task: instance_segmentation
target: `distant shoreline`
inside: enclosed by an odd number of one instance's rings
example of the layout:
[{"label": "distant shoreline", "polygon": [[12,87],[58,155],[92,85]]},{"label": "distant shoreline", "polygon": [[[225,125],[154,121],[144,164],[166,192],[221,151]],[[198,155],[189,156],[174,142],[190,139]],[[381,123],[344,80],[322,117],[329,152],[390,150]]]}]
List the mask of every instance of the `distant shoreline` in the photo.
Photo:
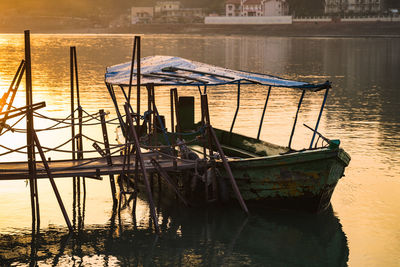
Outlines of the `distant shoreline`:
[{"label": "distant shoreline", "polygon": [[243,36],[289,37],[325,37],[330,38],[363,37],[400,38],[400,22],[373,22],[351,23],[342,23],[296,23],[289,25],[209,25],[203,24],[145,24],[133,25],[129,27],[113,28],[92,28],[86,27],[74,28],[71,24],[71,27],[56,28],[44,27],[41,25],[22,26],[9,28],[0,27],[0,33],[21,33],[26,29],[30,29],[32,33],[57,34],[70,34],[74,33],[81,34],[89,33],[98,34],[176,34],[199,35],[207,35],[211,36],[220,35],[234,36],[238,35]]}]

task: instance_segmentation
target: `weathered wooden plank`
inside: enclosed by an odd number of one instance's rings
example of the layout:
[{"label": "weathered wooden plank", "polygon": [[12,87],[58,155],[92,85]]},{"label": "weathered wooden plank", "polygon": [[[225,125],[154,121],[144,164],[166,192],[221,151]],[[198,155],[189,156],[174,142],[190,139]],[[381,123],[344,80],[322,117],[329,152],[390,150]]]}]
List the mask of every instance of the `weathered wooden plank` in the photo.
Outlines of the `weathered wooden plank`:
[{"label": "weathered wooden plank", "polygon": [[[49,167],[55,179],[56,178],[79,176],[93,176],[97,177],[101,175],[105,175],[120,174],[123,169],[123,156],[115,156],[113,159],[113,164],[109,166],[106,158],[97,158],[78,160],[61,160],[48,162]],[[16,162],[4,163],[0,163],[0,180],[10,180],[27,179],[29,175],[29,171],[27,162]],[[147,171],[152,172],[156,172],[156,170],[150,161],[152,158],[156,158],[162,168],[169,172],[175,170],[174,167],[173,160],[161,157],[155,153],[144,153],[144,164]],[[37,178],[48,178],[42,162],[36,162],[37,172]],[[189,162],[184,162],[180,161],[177,166],[178,170],[183,170],[190,169],[195,167],[195,163]],[[135,163],[132,161],[132,170],[135,170]],[[91,162],[85,165],[80,165],[89,162]]]}]

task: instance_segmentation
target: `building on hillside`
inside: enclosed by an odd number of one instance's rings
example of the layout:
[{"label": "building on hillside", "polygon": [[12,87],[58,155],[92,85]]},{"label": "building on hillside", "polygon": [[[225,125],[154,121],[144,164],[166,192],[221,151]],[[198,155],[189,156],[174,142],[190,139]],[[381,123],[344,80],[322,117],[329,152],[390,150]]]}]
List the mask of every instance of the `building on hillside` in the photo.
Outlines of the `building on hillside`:
[{"label": "building on hillside", "polygon": [[284,16],[288,15],[289,11],[289,6],[286,0],[226,0],[226,16]]},{"label": "building on hillside", "polygon": [[244,0],[246,1],[242,1],[242,16],[263,16],[262,7],[263,5],[262,0]]},{"label": "building on hillside", "polygon": [[157,2],[154,8],[155,12],[156,13],[160,13],[164,12],[180,10],[181,8],[181,2],[179,1],[160,1],[158,2]]},{"label": "building on hillside", "polygon": [[184,8],[179,1],[162,1],[156,3],[154,16],[156,21],[160,23],[187,23],[202,22],[204,21],[205,13],[204,9],[200,8]]},{"label": "building on hillside", "polygon": [[278,0],[265,0],[263,4],[263,16],[285,16],[289,14],[289,5],[286,1]]},{"label": "building on hillside", "polygon": [[132,7],[131,10],[131,24],[136,24],[151,23],[153,19],[154,15],[154,8],[152,7]]},{"label": "building on hillside", "polygon": [[240,16],[241,14],[241,4],[242,0],[227,0],[226,3],[226,16]]},{"label": "building on hillside", "polygon": [[383,10],[384,0],[325,0],[325,14],[349,14],[347,15],[356,14],[364,15],[381,13]]}]

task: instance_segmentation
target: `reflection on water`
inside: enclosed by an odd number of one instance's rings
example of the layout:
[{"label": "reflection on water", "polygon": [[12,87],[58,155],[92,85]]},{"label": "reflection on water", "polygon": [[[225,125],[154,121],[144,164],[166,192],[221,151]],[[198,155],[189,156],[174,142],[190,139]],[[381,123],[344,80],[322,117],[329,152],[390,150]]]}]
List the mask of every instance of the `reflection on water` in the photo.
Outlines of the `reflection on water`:
[{"label": "reflection on water", "polygon": [[[225,67],[266,73],[313,82],[333,81],[333,85],[319,129],[327,138],[338,138],[352,159],[345,176],[337,186],[332,201],[335,214],[318,216],[288,213],[253,214],[246,223],[239,212],[232,210],[203,211],[161,209],[164,236],[155,241],[148,228],[150,218],[146,201],[138,200],[136,215],[138,229],[133,229],[131,213],[122,213],[122,227],[110,223],[112,203],[108,181],[87,181],[87,193],[85,225],[78,237],[71,237],[62,249],[66,228],[48,181],[39,181],[42,233],[38,238],[38,260],[49,262],[89,261],[113,264],[129,261],[152,265],[163,261],[184,265],[195,263],[235,265],[239,263],[287,265],[298,259],[300,265],[325,265],[330,260],[337,265],[346,264],[349,249],[349,265],[392,265],[398,262],[400,247],[399,241],[400,201],[398,193],[400,189],[400,95],[397,78],[400,67],[400,39],[386,38],[377,39],[228,37],[220,36],[160,36],[146,35],[143,39],[143,55],[174,55]],[[131,35],[32,35],[32,41],[34,102],[46,101],[47,106],[39,112],[54,117],[66,117],[69,113],[69,46],[77,46],[82,105],[88,112],[96,112],[100,108],[110,111],[110,118],[115,116],[104,82],[105,67],[130,60],[132,40]],[[30,222],[29,189],[23,181],[0,182],[0,222],[1,246],[0,257],[8,263],[15,262],[30,263]],[[261,139],[286,146],[301,91],[273,88],[263,124]],[[255,86],[242,88],[241,108],[234,128],[236,132],[255,137],[268,88]],[[0,35],[0,95],[6,91],[23,55],[23,35]],[[214,126],[229,129],[236,106],[236,88],[227,86],[209,89],[211,121]],[[311,137],[310,132],[302,124],[314,125],[322,100],[323,92],[306,94],[293,142],[295,148],[308,147]],[[53,147],[70,138],[69,128],[55,133],[39,133],[42,145]],[[165,114],[169,126],[169,91],[162,88],[156,88],[156,99],[159,112]],[[66,206],[72,207],[72,183],[70,179],[59,179],[57,183]],[[12,147],[24,146],[26,139],[24,135],[10,132],[0,137],[0,143]],[[197,88],[178,88],[180,96],[196,95],[196,107],[200,107]],[[100,127],[84,127],[84,134],[102,140]],[[24,89],[22,85],[15,101],[15,106],[23,106],[25,101]],[[25,160],[27,155],[19,154],[14,156],[0,157],[2,161]],[[53,123],[35,118],[35,128],[45,128]],[[70,157],[67,155],[53,152],[45,155],[53,159]],[[110,126],[108,131],[112,140],[115,129]],[[84,149],[91,149],[91,142],[87,142]],[[123,96],[118,94],[119,102],[123,104]],[[146,109],[145,92],[142,110]],[[23,121],[15,127],[24,128]],[[348,238],[348,250],[343,230]]]},{"label": "reflection on water", "polygon": [[[11,264],[66,265],[96,265],[151,266],[155,265],[188,266],[202,264],[208,266],[232,265],[236,266],[241,265],[263,266],[267,263],[276,266],[344,266],[348,259],[348,252],[347,240],[339,221],[331,209],[319,215],[290,212],[272,212],[268,215],[255,213],[249,218],[237,209],[208,209],[204,210],[184,209],[176,202],[172,207],[159,207],[161,236],[156,236],[151,229],[137,225],[134,211],[126,210],[119,217],[115,208],[108,223],[104,225],[92,225],[79,230],[76,235],[70,235],[62,228],[50,228],[36,235],[25,233],[0,235],[0,262],[7,265]],[[296,216],[296,221],[291,220]],[[121,217],[125,218],[121,223]]]}]

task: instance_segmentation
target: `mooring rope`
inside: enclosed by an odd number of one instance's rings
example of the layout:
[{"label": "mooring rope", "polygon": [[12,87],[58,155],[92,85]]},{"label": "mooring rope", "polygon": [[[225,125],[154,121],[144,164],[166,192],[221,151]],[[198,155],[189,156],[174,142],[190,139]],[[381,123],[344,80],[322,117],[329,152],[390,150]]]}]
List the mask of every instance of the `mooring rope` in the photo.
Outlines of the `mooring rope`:
[{"label": "mooring rope", "polygon": [[8,132],[8,131],[12,131],[13,133],[14,129],[13,127],[19,123],[24,117],[25,119],[26,114],[24,115],[17,120],[14,124],[10,126],[5,124],[2,126],[5,128],[7,128],[7,130],[1,133],[0,136],[1,136]]},{"label": "mooring rope", "polygon": [[0,157],[8,154],[16,152],[16,153],[27,154],[27,152],[25,152],[19,151],[28,147],[27,145],[14,149],[9,148],[0,144],[0,147],[9,151],[1,154],[0,153]]},{"label": "mooring rope", "polygon": [[[96,117],[90,114],[86,111],[82,109],[82,111],[86,114],[87,114],[88,117],[92,117],[94,121],[95,120],[98,120],[100,123],[97,124],[101,124],[101,120],[97,117],[100,117],[100,115],[99,115]],[[119,123],[113,123],[112,121],[118,120],[118,116],[117,118],[111,119],[105,122],[108,124],[119,125]],[[126,116],[127,115],[123,115],[121,116],[122,118]],[[110,113],[106,113],[107,116]],[[94,113],[97,114],[99,113]]]}]

